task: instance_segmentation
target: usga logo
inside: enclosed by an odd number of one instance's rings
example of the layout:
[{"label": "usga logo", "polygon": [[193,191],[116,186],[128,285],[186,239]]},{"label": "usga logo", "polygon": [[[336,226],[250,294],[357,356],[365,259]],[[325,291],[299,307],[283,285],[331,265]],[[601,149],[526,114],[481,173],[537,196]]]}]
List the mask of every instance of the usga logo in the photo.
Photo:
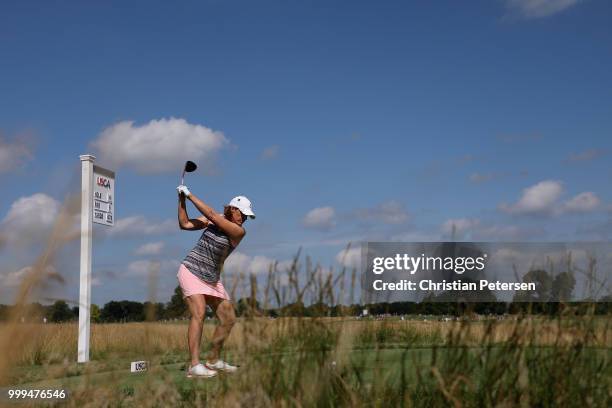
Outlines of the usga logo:
[{"label": "usga logo", "polygon": [[97,185],[102,187],[109,188],[111,187],[110,180],[107,179],[103,177],[97,177]]}]

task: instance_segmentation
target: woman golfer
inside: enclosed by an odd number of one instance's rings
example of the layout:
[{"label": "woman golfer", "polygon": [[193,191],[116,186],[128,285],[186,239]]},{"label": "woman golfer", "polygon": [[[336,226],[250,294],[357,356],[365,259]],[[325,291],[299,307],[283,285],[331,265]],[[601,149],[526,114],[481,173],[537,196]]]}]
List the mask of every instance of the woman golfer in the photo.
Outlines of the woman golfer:
[{"label": "woman golfer", "polygon": [[[186,377],[213,377],[219,371],[234,372],[237,368],[219,359],[221,349],[235,322],[234,308],[226,291],[220,280],[220,274],[225,260],[238,245],[245,235],[245,230],[242,225],[248,217],[255,218],[249,199],[243,196],[234,197],[225,207],[222,215],[193,195],[186,186],[182,185],[176,188],[179,194],[178,219],[180,228],[184,230],[204,230],[197,243],[182,262],[177,275],[182,292],[191,314],[188,332],[188,344],[191,361]],[[210,305],[217,315],[219,322],[214,331],[211,349],[204,364],[200,363],[199,355],[206,305]],[[185,205],[187,197],[203,215],[199,218],[189,219]]]}]

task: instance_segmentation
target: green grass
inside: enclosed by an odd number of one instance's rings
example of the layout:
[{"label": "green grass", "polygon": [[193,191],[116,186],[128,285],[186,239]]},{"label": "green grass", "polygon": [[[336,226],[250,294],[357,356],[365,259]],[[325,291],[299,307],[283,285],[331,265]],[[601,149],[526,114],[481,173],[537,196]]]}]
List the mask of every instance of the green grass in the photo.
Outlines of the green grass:
[{"label": "green grass", "polygon": [[[241,364],[239,373],[223,374],[211,379],[185,378],[185,363],[180,361],[183,356],[175,355],[173,360],[167,357],[165,361],[153,361],[147,373],[129,373],[129,360],[123,359],[69,366],[70,376],[50,379],[48,374],[59,367],[47,366],[22,368],[20,379],[35,379],[19,386],[26,388],[61,388],[80,395],[96,394],[98,390],[113,388],[113,400],[121,406],[136,406],[155,389],[171,394],[172,400],[189,405],[199,401],[214,403],[217,396],[236,390],[248,393],[251,388],[265,387],[265,393],[269,396],[299,397],[302,401],[314,404],[349,405],[352,397],[362,402],[369,401],[379,406],[390,403],[396,404],[406,398],[427,405],[449,402],[438,387],[453,388],[454,393],[461,392],[463,404],[468,406],[493,405],[490,395],[509,400],[503,396],[513,387],[520,387],[521,374],[528,376],[524,389],[508,401],[521,405],[520,396],[524,391],[529,402],[529,390],[539,390],[535,400],[542,402],[555,401],[556,395],[546,395],[545,389],[557,390],[550,385],[551,377],[549,372],[541,372],[547,365],[546,361],[553,362],[560,357],[555,347],[530,347],[525,349],[524,367],[517,370],[518,362],[513,366],[500,367],[499,375],[517,383],[500,382],[491,376],[492,368],[488,365],[507,357],[508,350],[503,347],[436,347],[402,348],[399,344],[392,348],[352,349],[347,351],[345,361],[333,363],[333,357],[323,351],[298,352],[289,350],[251,355],[227,355],[227,360]],[[568,366],[554,377],[555,381],[586,382],[586,378],[572,378],[572,368],[609,361],[610,351],[606,349],[590,348],[575,355],[573,362],[563,361]],[[326,380],[327,384],[313,384],[321,391],[309,399],[304,378]],[[609,397],[594,383],[591,397],[603,403]],[[440,378],[465,378],[456,384],[440,384]],[[482,387],[490,387],[489,398],[473,391]],[[611,367],[607,365],[601,373],[609,379],[612,375]],[[589,390],[588,384],[580,384],[585,390]],[[594,376],[587,381],[598,380]],[[507,373],[516,373],[516,378]]]}]

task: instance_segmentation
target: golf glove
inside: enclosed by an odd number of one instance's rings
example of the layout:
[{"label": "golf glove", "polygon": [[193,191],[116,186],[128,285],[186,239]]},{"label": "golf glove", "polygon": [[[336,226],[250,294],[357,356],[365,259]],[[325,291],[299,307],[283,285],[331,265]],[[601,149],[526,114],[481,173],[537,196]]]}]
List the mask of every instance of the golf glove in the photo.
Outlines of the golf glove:
[{"label": "golf glove", "polygon": [[181,185],[177,187],[177,190],[180,195],[182,193],[185,197],[189,197],[191,193],[190,192],[186,185]]}]

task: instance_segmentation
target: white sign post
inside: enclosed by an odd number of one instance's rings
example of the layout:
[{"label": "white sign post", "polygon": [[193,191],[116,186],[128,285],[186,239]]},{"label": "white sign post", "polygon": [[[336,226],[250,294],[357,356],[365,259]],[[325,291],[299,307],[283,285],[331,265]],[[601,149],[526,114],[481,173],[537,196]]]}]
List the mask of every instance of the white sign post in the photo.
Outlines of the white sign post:
[{"label": "white sign post", "polygon": [[80,363],[89,362],[91,307],[92,246],[93,222],[109,226],[114,226],[114,193],[115,173],[94,165],[95,157],[91,155],[80,155],[82,176],[81,199],[81,238],[80,273],[79,320],[78,347],[77,361]]}]

